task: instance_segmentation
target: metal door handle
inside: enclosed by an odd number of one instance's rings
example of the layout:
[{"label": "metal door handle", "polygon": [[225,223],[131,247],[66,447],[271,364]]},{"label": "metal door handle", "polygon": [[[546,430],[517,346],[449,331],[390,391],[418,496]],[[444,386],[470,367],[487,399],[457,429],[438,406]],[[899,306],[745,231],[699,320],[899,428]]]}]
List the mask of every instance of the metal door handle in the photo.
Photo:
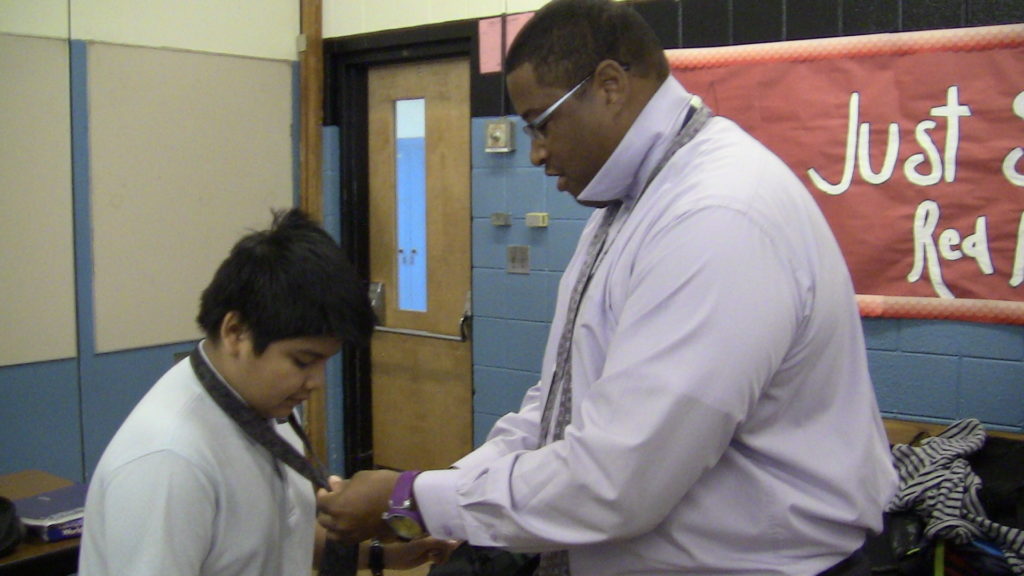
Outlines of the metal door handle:
[{"label": "metal door handle", "polygon": [[381,326],[376,326],[375,331],[379,332],[421,337],[461,342],[467,341],[464,334],[457,336],[433,332],[410,329],[396,328],[392,328]]},{"label": "metal door handle", "polygon": [[460,319],[459,326],[459,330],[461,337],[462,341],[468,340],[471,329],[471,317],[467,317],[464,313]]},{"label": "metal door handle", "polygon": [[471,291],[467,291],[467,293],[463,313],[459,322],[459,329],[463,342],[472,338],[472,304]]},{"label": "metal door handle", "polygon": [[[428,331],[400,328],[393,328],[379,325],[375,326],[375,331],[380,332],[461,342],[466,342],[471,338],[472,328],[471,291],[467,291],[466,299],[463,312],[459,322],[459,336]],[[370,284],[370,298],[379,322],[383,321],[384,304],[383,299],[383,283],[374,282]]]}]

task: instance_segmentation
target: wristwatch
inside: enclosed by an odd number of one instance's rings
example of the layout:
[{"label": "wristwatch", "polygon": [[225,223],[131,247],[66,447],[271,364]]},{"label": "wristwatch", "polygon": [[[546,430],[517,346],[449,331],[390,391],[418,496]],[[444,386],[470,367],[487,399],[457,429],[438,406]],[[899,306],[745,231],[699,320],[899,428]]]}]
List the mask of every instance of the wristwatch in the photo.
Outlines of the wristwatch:
[{"label": "wristwatch", "polygon": [[416,508],[413,496],[413,482],[420,471],[405,471],[400,474],[390,498],[388,511],[381,516],[400,540],[409,541],[425,536],[426,532],[423,524],[422,517]]},{"label": "wristwatch", "polygon": [[376,539],[372,540],[369,548],[368,561],[368,567],[372,575],[373,576],[383,576],[384,566],[384,554],[383,547],[380,541]]}]

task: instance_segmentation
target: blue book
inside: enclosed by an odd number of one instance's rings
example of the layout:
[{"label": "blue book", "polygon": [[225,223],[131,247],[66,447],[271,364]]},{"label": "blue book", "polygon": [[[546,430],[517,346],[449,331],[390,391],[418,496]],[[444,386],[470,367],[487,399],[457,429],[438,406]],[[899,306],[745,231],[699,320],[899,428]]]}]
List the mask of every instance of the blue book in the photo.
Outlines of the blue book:
[{"label": "blue book", "polygon": [[29,531],[39,536],[42,540],[51,542],[81,536],[87,485],[76,483],[68,486],[14,501],[17,513],[22,522]]}]

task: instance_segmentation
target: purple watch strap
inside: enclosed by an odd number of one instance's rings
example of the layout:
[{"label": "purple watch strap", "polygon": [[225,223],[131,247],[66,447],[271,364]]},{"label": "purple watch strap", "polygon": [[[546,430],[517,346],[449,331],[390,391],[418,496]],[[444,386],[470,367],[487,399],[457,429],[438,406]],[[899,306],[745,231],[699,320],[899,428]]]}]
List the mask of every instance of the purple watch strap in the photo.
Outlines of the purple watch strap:
[{"label": "purple watch strap", "polygon": [[406,501],[411,501],[413,496],[412,492],[414,480],[420,471],[410,470],[401,473],[398,478],[394,487],[389,503],[391,508],[403,508]]},{"label": "purple watch strap", "polygon": [[422,517],[418,511],[413,506],[413,488],[414,480],[421,471],[415,470],[409,470],[400,474],[391,495],[389,503],[392,513],[399,511],[404,515],[414,520],[422,527],[423,523]]}]

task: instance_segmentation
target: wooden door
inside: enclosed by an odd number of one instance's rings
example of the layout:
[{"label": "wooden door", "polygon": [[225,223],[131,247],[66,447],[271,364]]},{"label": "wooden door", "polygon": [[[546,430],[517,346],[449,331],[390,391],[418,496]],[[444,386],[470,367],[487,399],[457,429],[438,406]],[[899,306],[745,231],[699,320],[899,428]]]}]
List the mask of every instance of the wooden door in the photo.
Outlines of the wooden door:
[{"label": "wooden door", "polygon": [[[469,300],[471,264],[469,61],[465,58],[378,66],[370,69],[368,81],[369,110],[370,282],[381,285],[380,327],[373,337],[371,358],[373,445],[375,467],[398,469],[444,468],[472,449],[472,346],[459,327]],[[426,245],[408,245],[398,226],[416,218],[404,215],[409,203],[399,192],[396,182],[410,178],[402,168],[396,167],[396,155],[406,142],[396,121],[396,110],[403,110],[403,104],[418,101],[423,109],[422,156],[424,205],[421,214]],[[426,282],[419,288],[399,275],[410,260],[422,266]]]}]

